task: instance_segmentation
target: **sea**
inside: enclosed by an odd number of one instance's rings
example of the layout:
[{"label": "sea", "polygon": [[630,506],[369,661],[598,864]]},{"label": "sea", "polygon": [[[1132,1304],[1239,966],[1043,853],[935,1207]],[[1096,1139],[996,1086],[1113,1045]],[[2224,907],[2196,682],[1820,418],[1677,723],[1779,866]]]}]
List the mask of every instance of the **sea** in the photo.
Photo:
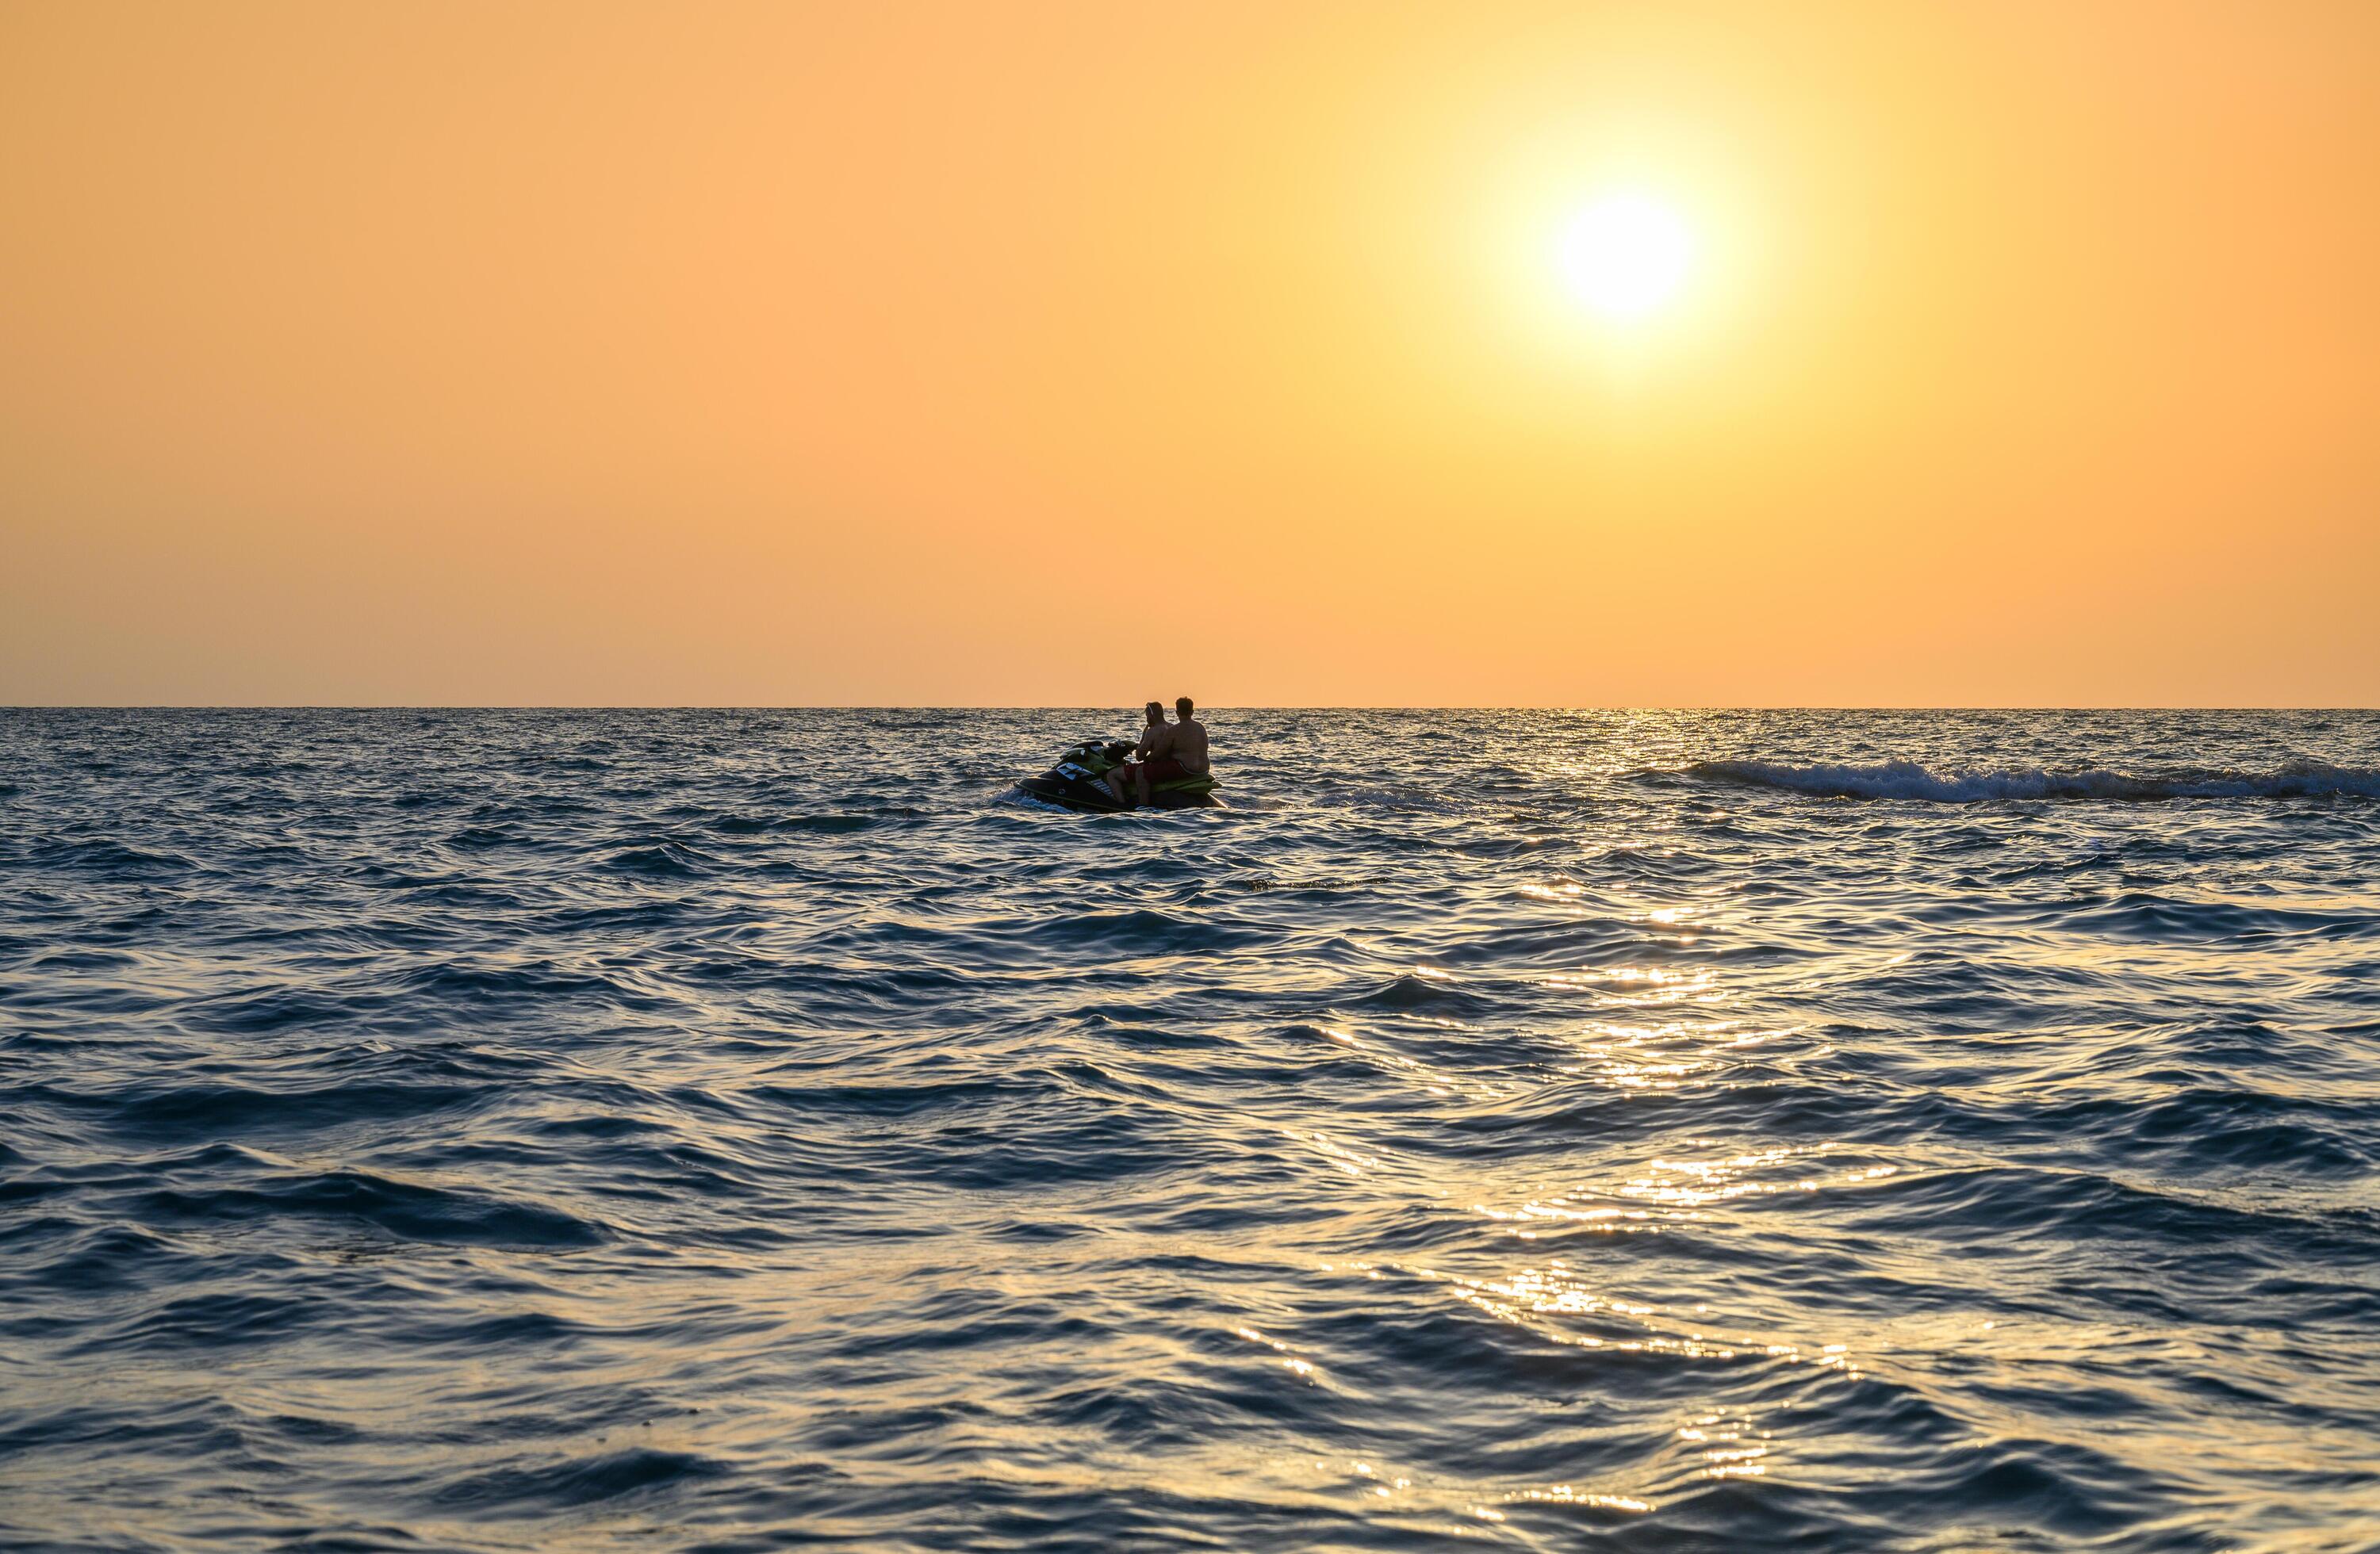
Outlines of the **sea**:
[{"label": "sea", "polygon": [[0,711],[0,1547],[63,1550],[2368,1550],[2380,1548],[2380,713],[2313,711],[1210,710],[1222,808],[1105,817],[1045,808],[1012,790],[1078,738],[1134,732],[1130,708],[1106,710],[55,710]]}]

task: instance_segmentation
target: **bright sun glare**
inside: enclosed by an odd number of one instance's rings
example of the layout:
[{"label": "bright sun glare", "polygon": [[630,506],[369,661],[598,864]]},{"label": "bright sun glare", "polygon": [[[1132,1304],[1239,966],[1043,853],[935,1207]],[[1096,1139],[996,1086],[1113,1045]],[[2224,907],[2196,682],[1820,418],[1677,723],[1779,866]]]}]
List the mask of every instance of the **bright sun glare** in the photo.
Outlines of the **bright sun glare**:
[{"label": "bright sun glare", "polygon": [[1581,211],[1563,231],[1559,258],[1565,278],[1579,299],[1606,319],[1625,322],[1650,315],[1672,299],[1685,280],[1694,260],[1693,235],[1675,209],[1641,192],[1609,194]]}]

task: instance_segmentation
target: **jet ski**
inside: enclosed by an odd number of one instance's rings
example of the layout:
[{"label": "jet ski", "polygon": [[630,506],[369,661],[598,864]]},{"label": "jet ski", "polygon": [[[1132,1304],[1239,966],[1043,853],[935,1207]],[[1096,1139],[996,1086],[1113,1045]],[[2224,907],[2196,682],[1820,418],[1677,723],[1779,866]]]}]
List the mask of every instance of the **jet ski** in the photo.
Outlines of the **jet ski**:
[{"label": "jet ski", "polygon": [[[1081,812],[1110,813],[1143,807],[1135,802],[1135,784],[1128,778],[1123,801],[1116,800],[1103,779],[1107,772],[1123,764],[1135,747],[1128,741],[1091,738],[1071,746],[1047,773],[1021,780],[1014,785],[1019,792],[1038,801]],[[1210,774],[1164,779],[1152,783],[1149,802],[1145,807],[1162,809],[1221,807]]]}]

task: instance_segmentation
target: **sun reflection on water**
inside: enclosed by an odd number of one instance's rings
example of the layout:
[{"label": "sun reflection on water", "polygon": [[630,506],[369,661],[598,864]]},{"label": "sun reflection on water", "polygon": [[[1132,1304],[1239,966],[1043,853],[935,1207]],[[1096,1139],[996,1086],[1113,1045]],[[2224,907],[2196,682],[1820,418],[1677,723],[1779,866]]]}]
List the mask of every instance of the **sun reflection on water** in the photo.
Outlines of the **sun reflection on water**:
[{"label": "sun reflection on water", "polygon": [[1298,1354],[1287,1342],[1267,1336],[1252,1327],[1241,1326],[1232,1329],[1234,1335],[1271,1349],[1282,1356],[1281,1363],[1282,1366],[1310,1384],[1319,1385],[1322,1378],[1319,1367]]},{"label": "sun reflection on water", "polygon": [[1721,997],[1715,974],[1706,969],[1673,970],[1658,967],[1623,965],[1549,974],[1539,978],[1539,985],[1549,989],[1584,990],[1597,994],[1606,1003],[1624,1007],[1641,1007],[1670,1003],[1718,1002]]},{"label": "sun reflection on water", "polygon": [[1626,1197],[1696,1208],[1738,1198],[1856,1185],[1895,1175],[1899,1168],[1886,1163],[1856,1168],[1822,1176],[1797,1176],[1788,1181],[1758,1181],[1747,1179],[1755,1172],[1807,1156],[1823,1156],[1842,1147],[1829,1142],[1816,1146],[1771,1148],[1704,1160],[1655,1160],[1648,1163],[1643,1174],[1624,1180],[1615,1191]]}]

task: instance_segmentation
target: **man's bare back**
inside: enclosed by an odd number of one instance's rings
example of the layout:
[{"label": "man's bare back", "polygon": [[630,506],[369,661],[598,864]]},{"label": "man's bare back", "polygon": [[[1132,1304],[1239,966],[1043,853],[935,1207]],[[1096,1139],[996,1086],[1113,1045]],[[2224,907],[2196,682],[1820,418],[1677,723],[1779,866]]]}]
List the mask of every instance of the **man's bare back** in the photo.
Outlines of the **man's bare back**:
[{"label": "man's bare back", "polygon": [[1185,771],[1194,775],[1207,775],[1209,770],[1208,732],[1195,718],[1185,715],[1169,727],[1170,735],[1162,752],[1180,763]]}]

